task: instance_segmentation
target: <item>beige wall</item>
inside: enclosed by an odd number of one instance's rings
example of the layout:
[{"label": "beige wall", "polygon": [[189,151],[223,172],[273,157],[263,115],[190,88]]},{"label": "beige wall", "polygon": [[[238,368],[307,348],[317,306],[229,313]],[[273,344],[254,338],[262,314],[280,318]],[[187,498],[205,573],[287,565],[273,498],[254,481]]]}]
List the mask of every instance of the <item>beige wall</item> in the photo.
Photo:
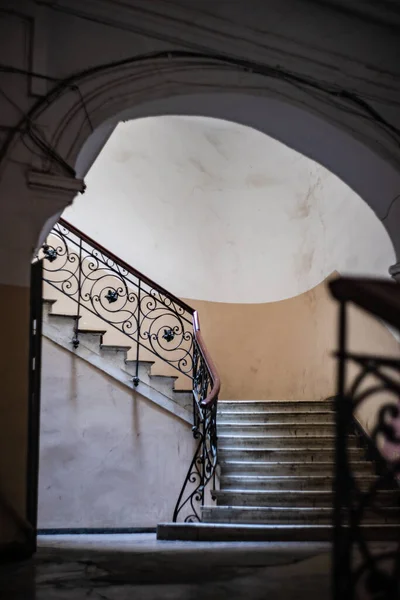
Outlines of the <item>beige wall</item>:
[{"label": "beige wall", "polygon": [[[337,304],[330,296],[326,281],[311,290],[292,299],[262,304],[230,304],[189,300],[199,312],[204,338],[219,371],[222,383],[221,399],[318,400],[333,396],[336,391],[336,365],[332,355],[337,343]],[[349,341],[351,350],[399,356],[399,344],[383,324],[354,308],[350,312],[349,326],[350,330]]]},{"label": "beige wall", "polygon": [[155,526],[159,521],[171,520],[174,507],[193,453],[194,443],[190,426],[166,412],[67,351],[43,338],[43,361],[39,495],[39,527],[128,527]]},{"label": "beige wall", "polygon": [[0,546],[11,541],[21,541],[20,527],[9,513],[2,508],[1,496],[12,507],[18,517],[25,518],[26,493],[26,475],[28,379],[29,327],[29,289],[24,287],[0,285],[0,313],[2,317],[2,342],[0,346],[0,379],[1,385],[0,408]]}]

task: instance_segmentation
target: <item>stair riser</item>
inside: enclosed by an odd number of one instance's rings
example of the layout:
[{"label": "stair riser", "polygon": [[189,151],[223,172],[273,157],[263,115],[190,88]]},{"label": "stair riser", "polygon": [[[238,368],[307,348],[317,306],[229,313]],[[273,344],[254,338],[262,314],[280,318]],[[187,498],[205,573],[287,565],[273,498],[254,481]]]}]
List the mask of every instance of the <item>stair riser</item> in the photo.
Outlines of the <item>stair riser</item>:
[{"label": "stair riser", "polygon": [[114,367],[122,369],[126,368],[125,367],[125,363],[127,356],[127,350],[117,349],[113,348],[109,348],[105,347],[100,347],[99,354],[108,361],[108,363]]},{"label": "stair riser", "polygon": [[223,422],[229,423],[254,422],[266,423],[270,424],[277,423],[279,424],[286,423],[308,424],[311,420],[314,423],[327,423],[334,424],[334,412],[314,412],[310,415],[309,413],[305,412],[296,413],[286,412],[281,413],[257,412],[231,411],[218,411],[218,423]]},{"label": "stair riser", "polygon": [[333,411],[333,403],[326,401],[317,401],[313,402],[303,401],[294,402],[292,401],[288,402],[280,401],[282,402],[244,401],[218,401],[218,409],[221,413],[225,411],[230,411],[263,412],[277,412],[281,413],[288,412],[296,413],[329,411]]},{"label": "stair riser", "polygon": [[[274,493],[270,492],[259,493],[255,492],[219,491],[217,498],[217,506],[244,506],[255,507],[270,506],[307,508],[322,507],[332,507],[333,503],[333,495],[331,491],[317,493],[316,491],[291,493],[287,491],[283,494],[279,491]],[[379,495],[379,506],[384,506],[395,507],[398,503],[398,495],[395,491]]]},{"label": "stair riser", "polygon": [[[172,394],[172,399],[183,408],[188,411],[192,411],[193,407],[193,396],[192,392],[184,393],[180,392],[178,393],[173,391]],[[171,390],[169,393],[170,397],[171,395]]]},{"label": "stair riser", "polygon": [[[332,524],[332,513],[331,509],[325,509],[311,508],[302,510],[298,508],[292,509],[285,509],[275,508],[271,509],[265,508],[256,509],[226,508],[213,507],[211,508],[205,507],[202,511],[202,521],[210,523],[227,523],[248,524],[255,523],[268,525],[275,524],[289,525],[302,523],[306,525],[328,524]],[[384,523],[396,525],[400,522],[400,516],[399,511],[394,511],[390,516],[382,517],[375,515],[370,512],[366,512],[363,524],[372,523],[382,524]]]},{"label": "stair riser", "polygon": [[233,435],[256,436],[265,435],[291,437],[295,437],[300,436],[305,437],[330,436],[334,436],[334,427],[331,425],[325,425],[313,423],[301,425],[297,424],[269,424],[265,423],[261,424],[226,424],[223,422],[218,422],[218,435]]},{"label": "stair riser", "polygon": [[[297,464],[290,462],[273,463],[253,462],[247,462],[219,461],[222,476],[227,475],[263,475],[267,476],[278,475],[284,476],[289,475],[328,475],[334,473],[334,463],[328,463],[318,462],[306,463],[302,462]],[[373,473],[372,465],[365,463],[356,463],[351,469],[360,476],[367,476]]]},{"label": "stair riser", "polygon": [[[273,491],[277,490],[286,491],[324,491],[331,492],[334,488],[334,481],[333,477],[318,477],[306,476],[304,478],[289,477],[286,479],[272,478],[267,480],[263,479],[247,479],[242,475],[232,478],[221,476],[220,485],[221,491],[238,490],[255,491],[259,490],[268,491]],[[361,489],[366,490],[370,484],[375,480],[363,480],[361,477],[360,481],[361,485]]]},{"label": "stair riser", "polygon": [[[246,525],[204,524],[184,524],[169,523],[157,525],[157,540],[171,540],[214,542],[289,542],[332,541],[333,535],[333,528],[329,525],[321,525],[313,526],[305,525],[279,526],[275,524],[268,526],[258,524]],[[370,541],[398,541],[400,528],[391,526],[371,526],[363,527],[363,538]]]},{"label": "stair riser", "polygon": [[[273,449],[249,449],[226,447],[219,447],[219,460],[223,462],[225,460],[252,461],[271,461],[273,462],[288,461],[308,463],[315,463],[332,461],[334,458],[334,449],[305,450],[305,449],[295,452],[291,449],[287,450],[283,448]],[[364,451],[361,449],[355,449],[350,451],[350,456],[360,461],[364,458]]]},{"label": "stair riser", "polygon": [[[276,436],[264,436],[262,437],[222,435],[218,434],[218,449],[233,448],[231,447],[247,449],[279,448],[292,450],[299,449],[324,449],[333,451],[334,447],[334,438],[304,436],[300,437],[292,436],[284,437]],[[352,438],[349,442],[349,448],[358,448],[358,442],[356,438]]]},{"label": "stair riser", "polygon": [[[148,384],[150,383],[150,378],[151,364],[140,364],[139,360],[138,376],[141,382]],[[136,362],[127,360],[125,363],[124,368],[132,377],[132,378],[136,376]]]}]

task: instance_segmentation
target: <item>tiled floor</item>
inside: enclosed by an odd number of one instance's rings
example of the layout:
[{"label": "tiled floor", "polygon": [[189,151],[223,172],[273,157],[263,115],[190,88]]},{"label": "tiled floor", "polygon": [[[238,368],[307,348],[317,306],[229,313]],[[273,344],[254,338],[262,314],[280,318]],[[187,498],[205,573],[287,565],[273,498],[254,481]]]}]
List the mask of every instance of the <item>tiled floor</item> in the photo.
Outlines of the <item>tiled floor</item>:
[{"label": "tiled floor", "polygon": [[5,600],[76,600],[80,599],[105,600],[243,600],[299,600],[312,597],[330,598],[330,553],[328,544],[288,543],[225,543],[159,542],[153,534],[127,535],[42,536],[39,540],[39,550],[34,560],[0,566],[0,599]]}]

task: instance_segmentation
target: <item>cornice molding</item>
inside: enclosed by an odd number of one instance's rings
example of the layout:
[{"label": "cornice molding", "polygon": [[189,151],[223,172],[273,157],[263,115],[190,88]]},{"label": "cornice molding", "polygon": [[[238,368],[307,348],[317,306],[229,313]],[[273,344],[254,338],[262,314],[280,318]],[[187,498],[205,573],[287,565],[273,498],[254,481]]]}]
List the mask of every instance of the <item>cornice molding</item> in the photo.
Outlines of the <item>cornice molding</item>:
[{"label": "cornice molding", "polygon": [[76,179],[42,172],[34,170],[29,170],[27,178],[28,187],[33,190],[39,192],[39,191],[47,193],[68,194],[68,195],[82,193],[85,191],[85,182],[81,179]]}]

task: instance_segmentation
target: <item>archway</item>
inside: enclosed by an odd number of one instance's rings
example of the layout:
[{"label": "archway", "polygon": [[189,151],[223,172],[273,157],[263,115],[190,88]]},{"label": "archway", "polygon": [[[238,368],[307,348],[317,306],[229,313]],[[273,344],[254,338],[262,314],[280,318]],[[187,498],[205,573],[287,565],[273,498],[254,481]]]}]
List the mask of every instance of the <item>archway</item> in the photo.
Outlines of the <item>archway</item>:
[{"label": "archway", "polygon": [[[259,355],[254,356],[254,347],[251,349],[251,340],[247,339],[245,341],[246,333],[245,328],[240,329],[239,339],[241,343],[248,343],[248,350],[250,347],[250,352],[245,352],[253,359],[253,363],[250,359],[248,366],[248,371],[244,374],[240,372],[237,366],[235,370],[239,375],[239,379],[245,381],[252,377],[255,379],[255,373],[252,374],[250,369],[255,367],[255,362],[260,360],[263,349],[264,351],[268,340],[268,330],[271,331],[271,322],[279,323],[280,322],[290,322],[292,329],[296,322],[300,322],[300,328],[298,328],[293,338],[297,338],[297,344],[301,343],[301,349],[299,354],[306,355],[305,345],[306,347],[305,339],[301,337],[301,327],[308,331],[308,337],[312,338],[310,330],[317,318],[328,321],[328,320],[333,322],[334,319],[326,318],[329,316],[323,310],[316,314],[315,315],[311,309],[310,321],[307,320],[306,313],[300,305],[301,310],[298,310],[299,306],[294,305],[291,309],[285,302],[281,307],[282,311],[280,314],[274,313],[273,318],[269,312],[270,307],[261,307],[262,311],[258,313],[257,321],[259,326],[262,321],[268,321],[267,326],[264,330],[264,335],[258,336],[260,337],[258,346]],[[285,373],[279,372],[279,365],[286,369],[286,365],[290,364],[290,360],[297,360],[294,354],[290,357],[279,354],[276,350],[272,349],[278,364],[274,364],[271,359],[271,354],[267,357],[267,361],[262,364],[261,368],[259,368],[259,374],[263,372],[267,375],[265,379],[259,378],[259,386],[257,390],[253,387],[251,392],[247,388],[247,394],[252,393],[255,395],[253,396],[246,396],[246,390],[236,390],[236,395],[234,396],[231,389],[225,397],[234,398],[238,397],[240,393],[244,394],[239,397],[242,399],[250,397],[253,398],[272,398],[299,399],[302,392],[305,395],[300,397],[303,399],[310,397],[310,394],[314,393],[316,397],[323,397],[324,392],[318,391],[315,386],[312,392],[310,387],[305,387],[301,390],[301,386],[297,386],[290,384],[288,386],[293,388],[289,391],[294,395],[290,396],[288,388],[277,391],[279,389],[273,387],[268,379],[268,374],[272,364],[273,365],[272,369],[274,373],[274,379],[285,380]],[[112,205],[111,211],[117,207],[124,220],[128,221],[134,225],[134,214],[130,213],[129,216],[118,203],[117,197],[120,191],[119,189],[114,189],[118,186],[118,182],[120,182],[120,190],[124,189],[128,194],[128,200],[130,192],[134,196],[139,197],[139,201],[136,205],[136,209],[140,211],[140,203],[143,202],[145,204],[149,203],[150,198],[145,195],[142,198],[138,193],[138,189],[134,186],[130,186],[120,177],[121,173],[120,172],[116,174],[114,172],[114,177],[109,176],[111,180],[111,185],[105,189],[101,190],[105,182],[100,180],[100,184],[98,188],[95,189],[95,193],[91,195],[90,187],[88,192],[89,196],[88,200],[89,208],[91,207],[93,214],[96,210],[96,202],[98,202],[99,211],[99,215],[92,220],[97,221],[97,217],[103,216],[105,221],[105,233],[111,234],[110,233],[109,227],[112,222],[114,227],[118,229],[119,224],[117,219],[113,222],[111,213],[107,213],[105,209],[108,203],[111,207]],[[127,163],[126,158],[129,154],[129,147],[133,152],[133,156],[140,156],[141,146],[140,148],[141,139],[138,133],[138,128],[140,124],[140,121],[136,120],[131,122],[131,134],[135,140],[135,144],[129,145],[129,141],[126,145],[126,147],[120,147],[120,154],[122,158],[117,161],[125,164],[128,172],[132,169],[132,164]],[[279,291],[278,296],[265,295],[265,288],[264,293],[256,297],[253,295],[248,293],[244,296],[235,296],[236,302],[242,300],[253,302],[256,301],[261,302],[267,300],[279,300],[283,298],[283,296],[293,294],[293,291],[285,292],[281,290]],[[228,331],[237,334],[239,329],[239,323],[245,323],[249,321],[247,312],[242,311],[243,307],[239,307],[239,311],[235,314],[240,318],[233,319],[232,322],[228,322],[226,330],[223,336],[218,336],[226,340]],[[271,140],[271,146],[264,147],[264,153],[262,146],[259,146],[260,154],[277,153],[276,151],[278,146],[282,146],[283,154],[286,155],[286,151],[290,155],[295,153],[289,150],[283,145]],[[310,379],[309,372],[302,375],[301,371],[305,368],[310,367],[310,354],[305,362],[294,375],[291,380],[301,381],[303,376],[303,380]],[[310,345],[310,339],[307,340],[309,346],[315,345],[315,353],[321,355],[322,351],[329,355],[333,346],[333,335],[329,342],[329,349],[325,346],[322,350],[321,344],[315,343],[315,338]],[[111,168],[111,164],[106,161],[99,160],[99,164],[97,172],[98,178],[102,173],[109,175]],[[312,307],[316,303],[320,306],[320,298],[316,298],[318,294],[313,290],[307,298],[306,303]],[[174,292],[176,291],[174,287],[176,283],[172,277],[168,283],[168,276],[166,281],[162,282],[164,286]],[[251,138],[252,142],[251,143],[255,145],[255,138],[260,138],[263,142],[266,136],[258,132],[252,131],[253,137]],[[120,254],[120,251],[111,246],[111,249],[124,258],[133,266],[137,266],[132,257],[129,261],[129,257]],[[290,175],[287,169],[290,164],[285,163],[281,174],[285,180],[285,173],[287,173],[286,179],[290,179]],[[166,118],[143,119],[144,125],[147,122],[168,121],[168,117]],[[106,236],[107,237],[101,237],[99,241],[105,246],[109,243],[111,244],[110,238]],[[227,381],[229,377],[229,372],[233,373],[232,367],[228,367],[223,377],[224,381]],[[166,140],[165,147],[171,151],[166,152],[167,158],[172,152],[169,142],[172,140]],[[146,150],[151,156],[151,144],[148,143],[142,150],[146,154]],[[232,349],[235,345],[235,336],[234,334],[229,345],[231,355],[232,353]],[[185,295],[189,288],[187,286],[186,289],[181,287],[177,295]],[[151,137],[156,149],[161,141],[160,137],[156,138],[155,140]],[[272,337],[272,340],[282,337],[282,333],[288,333],[287,331],[285,332],[281,332],[281,336],[277,331]],[[365,206],[362,206],[363,202],[358,197],[358,205],[367,210],[368,213],[372,212]],[[269,386],[270,392],[270,396],[261,396],[262,392],[266,392],[267,385]],[[106,203],[101,202],[97,195],[103,192]],[[296,208],[300,208],[295,204],[290,206],[290,213],[296,212]],[[273,252],[273,256],[276,257],[279,255],[280,248],[277,246]],[[77,221],[76,225],[84,231],[85,231],[85,223],[81,224]],[[277,280],[271,277],[270,284],[274,287],[276,287]],[[243,147],[244,157],[248,156],[249,147]],[[214,322],[215,326],[221,319],[221,314],[217,315]],[[124,236],[129,241],[129,225],[127,230],[125,230]],[[286,345],[292,349],[296,344],[293,343],[293,339]],[[338,194],[343,194],[345,186],[343,184],[343,188],[337,188]],[[266,178],[271,177],[272,173],[268,172],[264,164]],[[260,172],[263,168],[261,163],[256,163],[257,169]],[[300,211],[302,217],[307,217],[307,206],[304,215],[304,209]],[[339,227],[334,237],[338,237],[342,231],[341,227]],[[224,298],[228,300],[232,299],[232,287],[230,293]],[[298,238],[304,237],[305,232],[302,231],[295,237]],[[94,238],[96,227],[88,232]],[[307,188],[301,188],[301,194],[306,195],[307,193]],[[119,129],[129,129],[129,124],[125,125],[121,125]],[[247,130],[247,128],[237,126],[234,131],[236,132],[241,129]],[[147,270],[140,265],[140,270],[145,273],[149,274]],[[295,273],[290,273],[285,276],[291,278],[297,274]],[[257,322],[252,324],[253,330],[257,330]],[[319,368],[322,372],[321,365],[316,369],[315,364],[311,369],[315,371]],[[239,276],[241,281],[243,281],[244,272],[241,272]],[[325,392],[325,396],[333,393],[331,389]],[[197,119],[186,119],[190,124]],[[180,131],[177,127],[176,132],[178,138],[180,135]],[[93,179],[88,178],[89,187],[93,181]],[[77,209],[81,205],[83,205],[83,201],[77,203]],[[199,164],[198,159],[200,157],[195,157],[195,164]],[[264,223],[268,215],[264,213],[263,215]],[[203,224],[203,219],[201,214],[199,214],[199,219]],[[184,276],[185,272],[184,270],[183,272],[179,273],[179,277]],[[286,383],[289,383],[290,376],[286,376]],[[151,173],[148,173],[148,181],[151,181]],[[151,273],[150,275],[157,280],[156,274]],[[269,230],[267,237],[273,233],[273,230]],[[199,119],[200,122],[209,121],[206,119]],[[182,165],[182,169],[186,170],[187,165]],[[355,237],[356,233],[353,227],[352,233]],[[218,252],[218,247],[214,247],[214,252]],[[373,257],[373,249],[368,249],[372,251],[372,252],[369,258]],[[180,196],[179,191],[175,190],[177,196]],[[225,120],[224,125],[229,128],[228,124]],[[304,163],[311,163],[306,158]],[[329,251],[333,250],[334,246],[330,246]],[[245,362],[239,358],[238,363]],[[207,239],[207,233],[204,229],[204,234]],[[196,264],[193,264],[193,269],[196,270]],[[225,146],[222,150],[227,150],[225,140]],[[132,233],[134,235],[135,228],[133,226]],[[345,207],[344,207],[341,213],[343,215]],[[217,330],[216,326],[210,328]],[[298,160],[297,156],[291,157]],[[87,221],[88,227],[91,221]],[[258,229],[258,235],[262,232]],[[174,119],[179,121],[180,117]],[[107,197],[110,200],[107,204]],[[203,307],[200,314],[203,314]],[[181,118],[183,122],[186,118]],[[329,276],[329,272],[324,274]],[[223,297],[219,296],[220,301]],[[253,355],[251,354],[251,350],[253,350]],[[382,226],[379,227],[384,231]],[[230,124],[232,128],[234,124]],[[253,160],[249,161],[253,164]],[[113,196],[113,188],[115,192]],[[68,214],[65,218],[69,218]],[[377,219],[371,215],[373,219]],[[372,236],[375,241],[376,244],[376,239]],[[294,248],[293,252],[297,252]],[[318,279],[315,283],[319,283]],[[249,243],[249,238],[246,243]],[[155,209],[158,211],[159,207]],[[250,283],[248,280],[247,285]],[[210,168],[210,164],[207,166]],[[228,378],[226,375],[228,372]],[[157,156],[160,158],[158,153]],[[106,152],[102,154],[107,154]]]},{"label": "archway", "polygon": [[[193,56],[189,59],[173,55],[169,58],[163,57],[150,57],[146,63],[138,59],[87,72],[58,86],[28,114],[32,122],[46,132],[47,143],[38,156],[14,139],[10,158],[23,163],[8,163],[2,181],[2,191],[10,197],[16,197],[16,209],[5,223],[4,249],[11,239],[21,239],[22,250],[15,261],[15,270],[22,281],[27,282],[31,250],[42,231],[41,240],[45,237],[56,217],[73,198],[81,185],[75,178],[73,169],[65,169],[67,163],[76,167],[82,177],[104,141],[104,136],[123,115],[128,119],[133,103],[137,108],[137,115],[174,113],[191,114],[190,100],[194,97],[203,104],[201,113],[227,118],[233,97],[239,89],[248,93],[237,98],[237,102],[246,106],[246,115],[253,114],[253,105],[246,102],[254,97],[260,102],[254,114],[266,113],[270,126],[277,125],[276,137],[289,144],[289,140],[282,138],[286,121],[292,124],[287,129],[290,134],[293,122],[289,114],[304,125],[297,137],[306,143],[301,152],[311,155],[341,176],[365,199],[385,223],[398,250],[396,219],[399,215],[395,201],[399,189],[398,146],[377,123],[358,114],[350,114],[346,103],[339,99],[332,107],[326,105],[326,95],[322,100],[282,78],[271,78],[251,70],[249,65],[234,65],[215,58]],[[205,101],[221,102],[221,112],[206,111]],[[311,133],[318,142],[316,155],[307,147]],[[81,151],[86,141],[94,142],[97,137],[87,156]],[[267,112],[264,101],[279,108],[278,112]],[[26,229],[20,215],[29,215],[30,227]],[[336,138],[335,133],[341,138],[334,146],[328,143]],[[334,147],[333,157],[322,155]],[[26,181],[27,163],[32,168]],[[78,81],[79,91],[74,87]]]},{"label": "archway", "polygon": [[[164,114],[194,114],[230,120],[250,126],[271,136],[318,162],[340,177],[364,199],[384,222],[397,249],[396,224],[400,212],[395,204],[400,188],[398,167],[400,162],[398,146],[381,122],[368,117],[368,106],[357,105],[357,100],[351,97],[342,98],[340,91],[330,88],[315,90],[312,82],[275,69],[265,70],[256,64],[191,53],[170,52],[128,60],[87,70],[61,82],[22,119],[21,124],[29,122],[47,134],[35,138],[43,157],[32,162],[34,170],[68,178],[83,177],[117,122],[124,119]],[[20,144],[14,144],[12,154],[32,161],[32,153]],[[41,239],[51,225],[41,216],[43,229]],[[14,134],[10,134],[5,150],[12,144]]]}]

